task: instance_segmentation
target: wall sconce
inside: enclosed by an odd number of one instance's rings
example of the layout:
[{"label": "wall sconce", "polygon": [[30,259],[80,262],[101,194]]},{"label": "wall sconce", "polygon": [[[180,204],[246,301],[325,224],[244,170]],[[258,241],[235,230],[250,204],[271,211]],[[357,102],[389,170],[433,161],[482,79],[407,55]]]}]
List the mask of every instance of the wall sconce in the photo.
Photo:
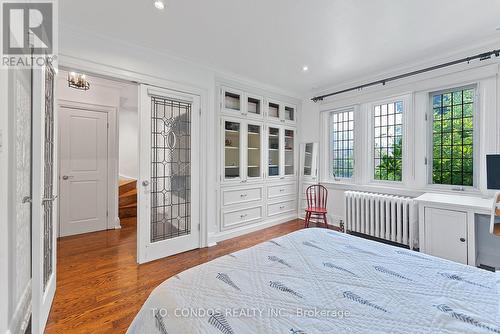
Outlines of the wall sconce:
[{"label": "wall sconce", "polygon": [[85,74],[76,73],[71,71],[68,75],[68,85],[69,87],[81,90],[89,90],[90,86],[90,84],[87,80]]}]

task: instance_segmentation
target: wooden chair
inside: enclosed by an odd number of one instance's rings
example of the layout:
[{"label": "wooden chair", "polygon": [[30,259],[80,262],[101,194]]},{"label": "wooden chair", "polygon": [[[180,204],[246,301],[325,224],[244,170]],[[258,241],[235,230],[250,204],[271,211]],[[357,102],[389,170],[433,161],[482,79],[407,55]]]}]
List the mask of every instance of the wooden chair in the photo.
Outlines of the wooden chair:
[{"label": "wooden chair", "polygon": [[495,235],[500,236],[500,192],[497,192],[494,199],[493,204],[491,217],[490,228],[490,233]]},{"label": "wooden chair", "polygon": [[328,190],[324,186],[320,185],[310,185],[306,190],[307,205],[305,219],[305,227],[309,227],[309,223],[312,218],[318,218],[323,220],[326,228],[328,228],[327,217],[327,204]]}]

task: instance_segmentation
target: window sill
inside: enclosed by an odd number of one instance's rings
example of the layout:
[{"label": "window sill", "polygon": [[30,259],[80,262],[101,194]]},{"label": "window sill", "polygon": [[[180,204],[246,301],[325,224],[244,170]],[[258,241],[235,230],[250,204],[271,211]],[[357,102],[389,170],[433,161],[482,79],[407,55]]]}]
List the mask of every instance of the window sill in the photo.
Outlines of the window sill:
[{"label": "window sill", "polygon": [[346,190],[370,192],[377,192],[403,196],[416,197],[428,192],[445,194],[449,194],[478,197],[483,197],[486,195],[477,189],[467,189],[463,191],[456,191],[442,187],[428,186],[421,188],[412,188],[401,183],[390,185],[386,183],[381,183],[357,184],[349,182],[326,180],[319,183],[326,186],[326,187],[338,190]]}]

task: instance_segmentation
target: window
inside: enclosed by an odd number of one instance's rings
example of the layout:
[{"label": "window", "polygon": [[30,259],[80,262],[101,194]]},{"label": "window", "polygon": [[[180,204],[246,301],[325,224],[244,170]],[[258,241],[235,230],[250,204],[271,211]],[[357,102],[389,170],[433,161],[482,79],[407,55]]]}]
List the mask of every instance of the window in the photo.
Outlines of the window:
[{"label": "window", "polygon": [[347,111],[333,112],[331,115],[330,133],[331,151],[331,173],[334,178],[352,178],[353,174],[354,156],[354,114],[353,110],[345,110]]},{"label": "window", "polygon": [[432,123],[433,144],[432,165],[432,180],[433,184],[439,184],[465,186],[473,186],[473,146],[474,118],[475,88],[467,88],[463,89],[454,89],[450,91],[431,94],[433,112]]},{"label": "window", "polygon": [[402,165],[403,143],[403,101],[397,101],[389,103],[374,106],[374,133],[374,143],[373,147],[374,151],[373,157],[374,161],[374,169],[373,174],[375,180],[393,181],[402,181]]}]

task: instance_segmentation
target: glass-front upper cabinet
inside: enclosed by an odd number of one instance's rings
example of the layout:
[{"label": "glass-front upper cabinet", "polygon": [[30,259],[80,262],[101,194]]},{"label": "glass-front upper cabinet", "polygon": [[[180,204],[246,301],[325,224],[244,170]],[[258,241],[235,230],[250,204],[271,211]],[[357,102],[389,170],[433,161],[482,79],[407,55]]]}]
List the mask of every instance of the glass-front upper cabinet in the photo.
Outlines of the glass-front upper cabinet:
[{"label": "glass-front upper cabinet", "polygon": [[246,108],[244,112],[247,116],[255,118],[262,118],[263,114],[263,99],[262,97],[250,95],[246,95],[245,100],[246,98]]},{"label": "glass-front upper cabinet", "polygon": [[318,156],[318,152],[319,144],[310,142],[312,143],[305,143],[301,145],[301,166],[302,176],[306,178],[310,178],[314,180],[316,179],[317,175]]},{"label": "glass-front upper cabinet", "polygon": [[295,157],[295,131],[290,129],[284,129],[284,155],[285,159],[284,170],[284,175],[286,176],[295,175],[295,163],[294,165]]},{"label": "glass-front upper cabinet", "polygon": [[243,113],[243,93],[237,90],[227,89],[223,88],[221,96],[222,99],[221,104],[222,110],[226,112],[231,114],[238,113]]},{"label": "glass-front upper cabinet", "polygon": [[247,179],[256,178],[260,178],[262,173],[261,171],[262,167],[261,156],[262,151],[261,148],[261,141],[262,125],[248,124],[247,127]]},{"label": "glass-front upper cabinet", "polygon": [[268,129],[268,177],[275,177],[280,176],[281,157],[280,150],[281,144],[280,127],[274,127],[270,126]]},{"label": "glass-front upper cabinet", "polygon": [[282,109],[280,103],[273,101],[268,100],[267,103],[267,116],[268,120],[275,121],[280,121],[282,117]]},{"label": "glass-front upper cabinet", "polygon": [[241,178],[241,158],[240,154],[241,148],[241,123],[233,121],[225,120],[224,124],[224,176],[225,180],[228,180]]},{"label": "glass-front upper cabinet", "polygon": [[296,107],[291,105],[285,105],[284,108],[284,121],[294,123],[296,120]]}]

